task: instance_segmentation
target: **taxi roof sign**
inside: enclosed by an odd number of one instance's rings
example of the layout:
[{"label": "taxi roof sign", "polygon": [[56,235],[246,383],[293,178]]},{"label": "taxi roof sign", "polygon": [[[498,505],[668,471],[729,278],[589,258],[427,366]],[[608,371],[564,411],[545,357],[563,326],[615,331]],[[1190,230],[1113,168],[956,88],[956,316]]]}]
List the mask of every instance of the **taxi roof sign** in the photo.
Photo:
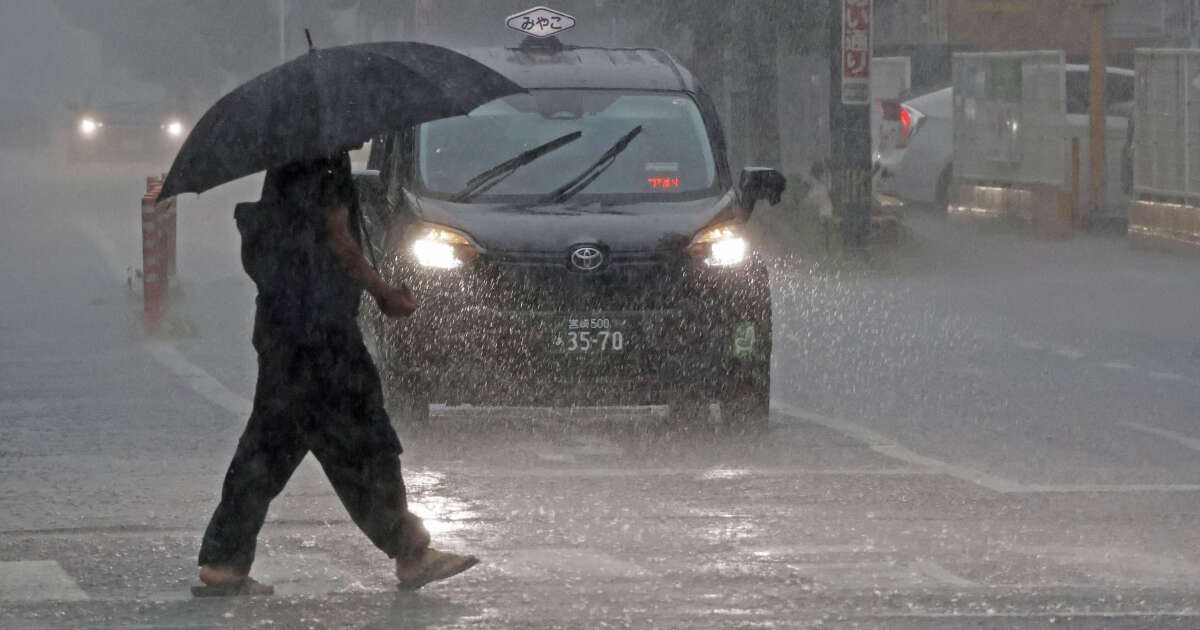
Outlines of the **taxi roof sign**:
[{"label": "taxi roof sign", "polygon": [[541,38],[553,36],[560,32],[574,27],[577,20],[572,16],[543,6],[539,6],[509,16],[505,22],[508,27],[534,37]]}]

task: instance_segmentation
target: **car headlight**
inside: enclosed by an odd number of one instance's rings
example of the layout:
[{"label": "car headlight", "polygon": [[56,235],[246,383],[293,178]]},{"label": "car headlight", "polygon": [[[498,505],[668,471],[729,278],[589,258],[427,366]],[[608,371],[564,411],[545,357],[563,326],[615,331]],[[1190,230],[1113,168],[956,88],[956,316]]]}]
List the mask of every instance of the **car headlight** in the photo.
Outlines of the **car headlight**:
[{"label": "car headlight", "polygon": [[96,133],[100,126],[93,118],[86,117],[79,120],[79,131],[84,136],[91,136]]},{"label": "car headlight", "polygon": [[743,236],[740,224],[734,223],[728,223],[701,231],[692,241],[688,249],[692,255],[702,259],[706,265],[719,267],[736,265],[741,263],[745,260],[748,250],[747,242]]},{"label": "car headlight", "polygon": [[461,266],[475,255],[475,249],[468,238],[448,228],[434,225],[425,225],[420,228],[410,247],[410,251],[420,266],[441,269],[454,269]]},{"label": "car headlight", "polygon": [[177,138],[182,136],[184,130],[182,122],[175,120],[171,120],[162,127],[170,137]]}]

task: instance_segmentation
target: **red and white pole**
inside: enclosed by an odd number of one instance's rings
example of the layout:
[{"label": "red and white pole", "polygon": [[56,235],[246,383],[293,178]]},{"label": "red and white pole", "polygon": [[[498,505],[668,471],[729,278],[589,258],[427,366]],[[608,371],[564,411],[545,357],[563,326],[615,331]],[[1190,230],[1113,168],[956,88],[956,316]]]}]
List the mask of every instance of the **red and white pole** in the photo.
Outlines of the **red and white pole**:
[{"label": "red and white pole", "polygon": [[167,223],[161,219],[162,214],[160,208],[166,205],[157,203],[157,198],[162,186],[162,177],[148,177],[146,181],[146,192],[141,201],[143,264],[144,323],[147,333],[152,336],[159,334],[166,305],[167,288],[168,248]]},{"label": "red and white pole", "polygon": [[[177,206],[175,196],[158,203],[160,223],[163,229],[166,285],[168,292],[172,289],[176,288],[178,280],[177,275],[176,253],[177,237],[177,215],[176,210]],[[165,180],[167,174],[163,174],[159,186],[161,190],[161,182]]]}]

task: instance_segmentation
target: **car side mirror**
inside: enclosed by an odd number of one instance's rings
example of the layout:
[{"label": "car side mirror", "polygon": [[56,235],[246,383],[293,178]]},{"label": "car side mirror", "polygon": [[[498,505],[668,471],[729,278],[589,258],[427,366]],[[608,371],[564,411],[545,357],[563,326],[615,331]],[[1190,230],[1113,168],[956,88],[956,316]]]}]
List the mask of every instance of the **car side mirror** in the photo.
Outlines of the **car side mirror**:
[{"label": "car side mirror", "polygon": [[765,199],[773,206],[779,203],[786,188],[786,178],[775,169],[766,167],[745,167],[742,171],[738,186],[739,204],[748,211],[752,211],[758,200]]}]

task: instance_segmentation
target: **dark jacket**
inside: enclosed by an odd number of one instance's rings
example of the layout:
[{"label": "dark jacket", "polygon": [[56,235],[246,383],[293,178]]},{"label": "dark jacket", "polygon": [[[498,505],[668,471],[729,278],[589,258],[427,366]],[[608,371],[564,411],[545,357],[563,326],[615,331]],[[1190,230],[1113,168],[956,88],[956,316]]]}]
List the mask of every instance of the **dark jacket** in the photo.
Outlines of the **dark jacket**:
[{"label": "dark jacket", "polygon": [[288,337],[298,341],[319,339],[329,333],[339,334],[355,328],[361,289],[342,268],[328,243],[330,237],[322,209],[342,202],[351,208],[351,233],[358,237],[356,196],[347,158],[290,164],[268,171],[260,202],[237,204],[235,218],[242,237],[241,255],[244,268],[258,288],[255,334],[256,347],[262,334]]}]

